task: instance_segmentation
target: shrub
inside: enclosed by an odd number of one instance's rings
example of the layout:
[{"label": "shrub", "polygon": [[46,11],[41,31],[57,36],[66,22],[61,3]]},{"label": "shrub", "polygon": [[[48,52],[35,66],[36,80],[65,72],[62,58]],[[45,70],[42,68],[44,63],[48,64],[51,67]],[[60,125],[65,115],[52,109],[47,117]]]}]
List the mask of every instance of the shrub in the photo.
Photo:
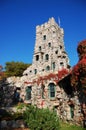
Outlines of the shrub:
[{"label": "shrub", "polygon": [[24,113],[24,119],[29,129],[30,128],[32,130],[59,130],[60,126],[59,124],[59,120],[57,115],[54,111],[50,111],[47,107],[47,109],[40,109],[36,107],[32,106],[31,106],[27,107],[27,108]]}]

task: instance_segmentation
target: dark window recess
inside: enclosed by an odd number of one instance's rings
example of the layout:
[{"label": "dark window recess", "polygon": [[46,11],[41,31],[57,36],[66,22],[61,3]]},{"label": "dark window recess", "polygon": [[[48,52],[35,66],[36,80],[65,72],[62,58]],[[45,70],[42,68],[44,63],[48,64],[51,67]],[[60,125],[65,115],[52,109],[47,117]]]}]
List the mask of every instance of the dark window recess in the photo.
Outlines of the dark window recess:
[{"label": "dark window recess", "polygon": [[44,69],[41,70],[44,71]]},{"label": "dark window recess", "polygon": [[34,72],[34,74],[37,74],[37,69],[35,69]]},{"label": "dark window recess", "polygon": [[50,66],[47,66],[46,69],[48,72],[50,70]]},{"label": "dark window recess", "polygon": [[63,66],[65,64],[62,62],[60,62],[60,65]]},{"label": "dark window recess", "polygon": [[48,46],[51,47],[51,43],[49,41]]},{"label": "dark window recess", "polygon": [[61,57],[64,58],[66,58],[66,56]]},{"label": "dark window recess", "polygon": [[30,70],[30,73],[32,73],[32,70]]},{"label": "dark window recess", "polygon": [[39,51],[41,51],[41,46],[39,46]]},{"label": "dark window recess", "polygon": [[61,55],[59,55],[58,58],[61,58]]},{"label": "dark window recess", "polygon": [[29,74],[26,73],[25,75],[27,76]]},{"label": "dark window recess", "polygon": [[55,62],[53,62],[52,64],[52,68],[54,71],[55,67]]},{"label": "dark window recess", "polygon": [[62,49],[62,46],[60,44],[60,49]]},{"label": "dark window recess", "polygon": [[70,105],[70,113],[72,119],[74,116],[74,105]]},{"label": "dark window recess", "polygon": [[26,89],[26,100],[30,100],[31,98],[31,93],[32,87],[30,86],[29,85]]},{"label": "dark window recess", "polygon": [[50,83],[49,86],[50,93],[50,97],[53,98],[55,97],[55,87],[54,83]]},{"label": "dark window recess", "polygon": [[43,40],[46,40],[46,35],[44,35],[43,38]]},{"label": "dark window recess", "polygon": [[40,60],[39,59],[39,55],[36,55],[36,61]]},{"label": "dark window recess", "polygon": [[56,49],[55,54],[58,54],[58,50],[57,51]]},{"label": "dark window recess", "polygon": [[15,91],[14,92],[14,102],[16,103],[20,101],[20,93],[19,92],[21,89],[17,87]]},{"label": "dark window recess", "polygon": [[55,33],[55,31],[52,32]]},{"label": "dark window recess", "polygon": [[45,60],[49,60],[49,55],[47,53],[45,56]]}]

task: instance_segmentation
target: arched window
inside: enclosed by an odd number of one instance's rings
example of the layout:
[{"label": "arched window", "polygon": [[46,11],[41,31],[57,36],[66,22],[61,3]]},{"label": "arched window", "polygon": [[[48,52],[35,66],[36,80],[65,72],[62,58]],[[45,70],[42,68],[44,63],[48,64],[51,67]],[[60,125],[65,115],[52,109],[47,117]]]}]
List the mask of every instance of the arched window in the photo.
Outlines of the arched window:
[{"label": "arched window", "polygon": [[54,98],[55,96],[55,84],[54,83],[50,83],[49,86],[49,96],[50,98]]},{"label": "arched window", "polygon": [[40,60],[39,59],[39,55],[36,55],[36,61]]},{"label": "arched window", "polygon": [[51,47],[51,42],[49,42],[48,45],[48,47]]},{"label": "arched window", "polygon": [[26,100],[30,100],[31,98],[31,93],[32,87],[31,86],[27,86],[26,89]]},{"label": "arched window", "polygon": [[47,53],[45,56],[45,60],[48,61],[49,59],[49,55]]},{"label": "arched window", "polygon": [[50,70],[50,66],[47,66],[46,69],[48,72]]}]

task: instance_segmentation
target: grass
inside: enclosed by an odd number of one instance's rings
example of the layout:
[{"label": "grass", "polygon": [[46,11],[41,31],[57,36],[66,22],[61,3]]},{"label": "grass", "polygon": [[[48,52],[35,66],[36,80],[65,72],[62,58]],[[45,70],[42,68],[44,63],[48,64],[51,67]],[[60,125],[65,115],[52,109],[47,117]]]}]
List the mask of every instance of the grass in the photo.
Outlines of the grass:
[{"label": "grass", "polygon": [[81,128],[83,127],[72,125],[67,124],[69,123],[61,123],[61,129],[59,130],[86,130],[86,128]]}]

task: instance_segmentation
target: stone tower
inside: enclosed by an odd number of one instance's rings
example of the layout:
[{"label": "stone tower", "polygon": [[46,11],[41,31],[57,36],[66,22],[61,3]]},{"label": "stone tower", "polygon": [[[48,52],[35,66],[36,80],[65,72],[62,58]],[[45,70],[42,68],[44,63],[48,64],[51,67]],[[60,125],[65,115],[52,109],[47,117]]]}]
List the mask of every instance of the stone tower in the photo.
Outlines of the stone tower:
[{"label": "stone tower", "polygon": [[[15,80],[15,77],[11,78],[13,79],[8,79],[8,81],[12,87],[12,83],[15,87],[16,85],[16,90],[17,94],[20,92],[19,98],[25,103],[31,104],[36,106],[39,108],[45,108],[54,109],[62,120],[77,124],[80,124],[83,119],[83,111],[81,111],[81,101],[79,100],[80,96],[80,93],[75,93],[70,83],[70,77],[69,60],[68,56],[65,50],[63,37],[64,39],[64,33],[62,27],[61,29],[55,21],[54,18],[50,18],[48,22],[43,24],[44,25],[38,26],[36,28],[36,38],[34,50],[33,61],[32,65],[25,70],[22,77]],[[20,89],[19,87],[20,85]]]},{"label": "stone tower", "polygon": [[29,75],[31,76],[29,77],[33,76],[31,77],[38,75],[43,75],[53,72],[55,72],[53,73],[57,72],[63,68],[67,68],[69,64],[69,61],[68,56],[65,50],[64,43],[64,33],[63,29],[59,27],[57,23],[55,21],[53,17],[51,18],[50,18],[48,22],[45,23],[40,26],[38,25],[36,28],[36,38],[34,51],[33,60],[32,66],[31,66],[23,73]]}]

